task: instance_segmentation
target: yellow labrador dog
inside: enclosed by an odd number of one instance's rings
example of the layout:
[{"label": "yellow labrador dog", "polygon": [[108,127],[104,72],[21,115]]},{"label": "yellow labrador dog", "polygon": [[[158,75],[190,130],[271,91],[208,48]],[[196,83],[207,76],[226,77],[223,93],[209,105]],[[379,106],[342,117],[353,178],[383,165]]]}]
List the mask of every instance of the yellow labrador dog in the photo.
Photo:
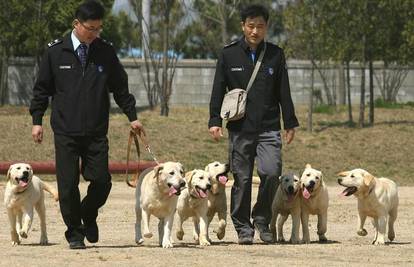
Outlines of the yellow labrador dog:
[{"label": "yellow labrador dog", "polygon": [[55,200],[58,201],[58,193],[52,186],[44,182],[38,177],[33,175],[32,167],[28,164],[22,163],[16,163],[9,167],[7,175],[7,181],[4,198],[4,202],[7,209],[11,230],[12,246],[20,244],[21,238],[27,238],[33,221],[33,210],[35,207],[40,219],[40,228],[41,232],[40,243],[42,245],[48,244],[48,241],[46,227],[46,213],[44,199],[44,194],[43,190],[47,191],[52,194]]},{"label": "yellow labrador dog", "polygon": [[386,225],[388,216],[388,237],[390,241],[393,241],[395,237],[394,223],[397,217],[397,212],[399,201],[397,185],[392,180],[385,178],[377,178],[366,171],[362,169],[356,169],[349,171],[343,171],[337,175],[342,177],[338,179],[338,183],[346,188],[342,193],[342,195],[347,196],[354,195],[358,200],[358,229],[357,234],[361,236],[366,236],[367,232],[364,228],[364,224],[367,216],[372,217],[373,219],[373,224],[376,231],[372,244],[379,245],[384,245],[385,241]]},{"label": "yellow labrador dog", "polygon": [[[279,185],[274,198],[272,205],[272,218],[270,224],[270,229],[273,235],[274,240],[280,242],[286,242],[283,234],[283,226],[289,215],[290,214],[292,218],[292,229],[290,241],[293,245],[299,243],[299,233],[301,213],[301,202],[300,195],[301,187],[300,178],[292,174],[284,175],[279,177]],[[278,214],[282,215],[277,222]],[[276,233],[276,231],[276,221],[278,225]]]},{"label": "yellow labrador dog", "polygon": [[303,237],[303,243],[310,243],[309,226],[309,215],[318,215],[317,232],[319,238],[319,242],[326,242],[327,240],[325,235],[327,230],[327,214],[329,202],[329,197],[327,188],[323,180],[323,175],[321,171],[312,168],[310,164],[307,164],[301,178],[302,197],[301,204],[301,217]]},{"label": "yellow labrador dog", "polygon": [[227,174],[229,170],[229,164],[223,164],[217,161],[216,161],[209,164],[205,167],[205,171],[208,172],[211,179],[211,192],[208,196],[208,211],[207,215],[208,219],[208,224],[210,224],[212,220],[216,213],[218,214],[219,223],[218,224],[218,228],[214,230],[219,240],[223,239],[225,235],[226,222],[227,216],[227,201],[225,189],[225,186],[228,180]]},{"label": "yellow labrador dog", "polygon": [[141,220],[143,225],[144,237],[151,238],[152,234],[149,229],[150,216],[153,215],[160,219],[158,226],[159,240],[160,245],[164,248],[169,248],[173,247],[173,243],[171,237],[172,226],[178,198],[182,190],[185,186],[184,173],[182,164],[178,162],[166,162],[156,166],[152,169],[148,169],[141,174],[136,187],[136,201],[135,210],[136,214],[135,235],[135,240],[137,244],[143,243],[141,228]]},{"label": "yellow labrador dog", "polygon": [[182,240],[184,235],[184,231],[182,227],[183,222],[192,216],[194,225],[193,238],[197,242],[202,246],[206,246],[210,245],[208,238],[208,221],[207,217],[208,203],[208,191],[210,190],[211,186],[209,174],[206,171],[197,169],[190,172],[186,173],[187,187],[182,192],[178,198],[177,208],[178,218],[178,225],[179,229],[177,230],[176,235],[179,240]]}]

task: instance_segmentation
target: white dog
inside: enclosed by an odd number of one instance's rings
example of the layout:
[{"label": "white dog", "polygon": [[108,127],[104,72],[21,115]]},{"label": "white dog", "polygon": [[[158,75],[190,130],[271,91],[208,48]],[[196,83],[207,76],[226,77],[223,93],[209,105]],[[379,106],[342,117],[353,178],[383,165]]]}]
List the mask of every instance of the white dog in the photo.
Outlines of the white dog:
[{"label": "white dog", "polygon": [[149,229],[150,216],[153,215],[159,218],[158,228],[160,245],[165,248],[169,248],[173,247],[173,243],[171,237],[172,226],[178,198],[186,183],[183,177],[184,173],[182,164],[177,162],[165,162],[151,169],[146,170],[141,174],[136,187],[136,204],[135,209],[136,213],[135,236],[135,240],[137,244],[143,243],[141,228],[141,220],[143,224],[144,237],[149,238],[153,236]]},{"label": "white dog", "polygon": [[47,191],[53,196],[56,201],[58,200],[58,193],[52,186],[42,181],[38,177],[33,175],[32,167],[28,164],[22,163],[16,163],[9,167],[7,175],[7,181],[4,198],[4,202],[7,209],[11,230],[12,246],[20,244],[21,238],[27,238],[33,221],[33,210],[35,207],[40,219],[40,228],[41,232],[40,243],[42,245],[48,244],[48,241],[46,227],[46,213],[44,199],[44,194],[43,190]]},{"label": "white dog", "polygon": [[327,230],[327,214],[329,202],[329,197],[327,188],[323,180],[323,176],[321,171],[312,168],[310,164],[307,164],[303,173],[301,177],[302,191],[301,211],[301,215],[303,238],[303,243],[310,243],[309,226],[309,216],[310,214],[318,216],[317,231],[319,238],[319,242],[326,242],[327,240],[325,235]]},{"label": "white dog", "polygon": [[[300,193],[301,185],[299,177],[290,173],[289,175],[284,175],[279,177],[279,185],[274,198],[272,205],[272,217],[270,225],[270,229],[273,235],[274,240],[280,242],[286,242],[283,234],[283,226],[289,215],[290,214],[292,218],[292,229],[290,241],[293,245],[299,243],[299,233],[301,213],[301,204]],[[278,214],[282,215],[277,222]],[[276,221],[278,225],[277,232],[276,231]]]},{"label": "white dog", "polygon": [[194,170],[186,174],[187,186],[182,192],[178,199],[177,207],[178,219],[178,224],[179,230],[177,230],[176,235],[179,240],[183,240],[184,231],[182,227],[183,222],[190,217],[193,217],[194,229],[193,234],[194,240],[202,246],[206,246],[210,245],[208,238],[208,221],[207,217],[208,203],[208,191],[211,187],[209,174],[203,170]]},{"label": "white dog", "polygon": [[211,179],[211,192],[208,196],[208,211],[207,215],[209,225],[217,212],[219,221],[218,228],[214,230],[219,240],[223,239],[225,235],[226,222],[227,216],[227,201],[225,189],[225,186],[228,180],[227,174],[229,170],[229,164],[223,164],[217,161],[216,161],[209,164],[205,167],[205,171],[208,172]]},{"label": "white dog", "polygon": [[373,219],[373,224],[376,231],[374,239],[372,243],[376,245],[384,245],[385,241],[386,225],[388,216],[388,237],[390,241],[393,241],[395,237],[394,223],[397,217],[397,213],[399,201],[397,185],[392,180],[385,178],[377,178],[366,171],[362,169],[353,169],[355,170],[338,173],[338,176],[343,176],[338,179],[338,183],[346,188],[342,193],[342,195],[347,196],[354,195],[358,200],[358,229],[357,234],[361,236],[366,236],[367,232],[364,228],[364,224],[367,216],[372,217]]}]

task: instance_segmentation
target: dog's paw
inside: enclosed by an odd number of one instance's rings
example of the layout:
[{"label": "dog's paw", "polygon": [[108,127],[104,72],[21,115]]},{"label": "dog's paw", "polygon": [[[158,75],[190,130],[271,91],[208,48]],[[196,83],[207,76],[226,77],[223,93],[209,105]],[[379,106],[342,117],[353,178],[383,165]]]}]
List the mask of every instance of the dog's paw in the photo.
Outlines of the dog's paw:
[{"label": "dog's paw", "polygon": [[[292,244],[300,244],[300,240],[296,238],[292,238],[292,240],[291,238],[289,242]],[[284,240],[283,238],[283,242],[286,242]]]},{"label": "dog's paw", "polygon": [[319,235],[319,243],[326,243],[328,241],[325,235]]},{"label": "dog's paw", "polygon": [[162,247],[165,248],[173,248],[173,244],[169,241],[165,241],[165,243],[163,240],[162,245]]},{"label": "dog's paw", "polygon": [[388,235],[388,239],[391,241],[393,241],[395,238],[395,233],[393,231],[389,231]]},{"label": "dog's paw", "polygon": [[365,236],[369,233],[364,229],[359,229],[357,232],[358,235],[361,236]]},{"label": "dog's paw", "polygon": [[217,233],[217,237],[220,241],[221,240],[224,238],[225,234],[225,229],[223,228],[218,228],[216,232]]},{"label": "dog's paw", "polygon": [[20,245],[20,241],[12,241],[11,244],[13,246],[15,246]]},{"label": "dog's paw", "polygon": [[25,238],[25,240],[28,236],[26,231],[21,230],[19,233],[19,235],[21,238]]},{"label": "dog's paw", "polygon": [[48,239],[46,238],[41,238],[40,243],[40,245],[44,246],[48,245]]},{"label": "dog's paw", "polygon": [[373,240],[372,243],[374,245],[385,245],[385,244],[384,240],[382,240],[376,239],[378,240]]},{"label": "dog's paw", "polygon": [[193,235],[193,240],[197,242],[199,241],[199,235],[195,233]]},{"label": "dog's paw", "polygon": [[144,239],[140,238],[141,239],[136,239],[135,241],[137,245],[140,245],[144,243]]},{"label": "dog's paw", "polygon": [[144,233],[144,237],[147,238],[152,238],[153,234],[150,232],[146,232],[148,233]]},{"label": "dog's paw", "polygon": [[183,240],[184,232],[185,231],[177,231],[176,234],[177,239],[179,240]]},{"label": "dog's paw", "polygon": [[210,245],[210,241],[209,243],[205,238],[204,240],[200,240],[199,245],[202,246],[209,246]]},{"label": "dog's paw", "polygon": [[310,239],[303,239],[302,242],[304,244],[310,244]]}]

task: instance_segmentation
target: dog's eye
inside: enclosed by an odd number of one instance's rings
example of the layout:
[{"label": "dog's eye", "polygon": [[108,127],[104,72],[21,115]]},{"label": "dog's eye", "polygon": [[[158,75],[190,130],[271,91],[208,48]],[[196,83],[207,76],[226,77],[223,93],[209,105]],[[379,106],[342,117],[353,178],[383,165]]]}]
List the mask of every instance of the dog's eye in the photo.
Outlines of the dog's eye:
[{"label": "dog's eye", "polygon": [[203,180],[205,178],[202,176],[198,178],[201,180]]},{"label": "dog's eye", "polygon": [[294,179],[295,183],[296,182],[300,181],[298,179]]},{"label": "dog's eye", "polygon": [[319,178],[317,175],[316,177],[317,181]]},{"label": "dog's eye", "polygon": [[218,164],[217,162],[214,166],[216,167],[220,165]]},{"label": "dog's eye", "polygon": [[174,175],[174,171],[172,171],[168,174],[173,175]]},{"label": "dog's eye", "polygon": [[351,177],[352,178],[356,177],[352,174]]},{"label": "dog's eye", "polygon": [[285,179],[286,184],[289,180],[290,179]]},{"label": "dog's eye", "polygon": [[22,169],[20,168],[22,167],[17,167],[18,170]]},{"label": "dog's eye", "polygon": [[309,177],[311,174],[309,173],[305,176]]}]

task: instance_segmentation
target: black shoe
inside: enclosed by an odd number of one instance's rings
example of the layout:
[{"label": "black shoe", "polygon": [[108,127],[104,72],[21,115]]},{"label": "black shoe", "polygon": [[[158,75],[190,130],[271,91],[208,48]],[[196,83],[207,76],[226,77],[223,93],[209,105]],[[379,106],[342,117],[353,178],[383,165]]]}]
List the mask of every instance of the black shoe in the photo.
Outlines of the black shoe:
[{"label": "black shoe", "polygon": [[98,227],[96,221],[94,221],[84,225],[85,232],[85,236],[89,243],[94,243],[98,242],[99,238],[99,232]]},{"label": "black shoe", "polygon": [[85,249],[86,247],[84,241],[80,240],[82,241],[75,241],[69,242],[69,248],[72,249]]},{"label": "black shoe", "polygon": [[256,229],[259,233],[260,234],[260,238],[263,242],[268,243],[273,243],[273,236],[268,226],[266,225],[254,223],[254,225]]},{"label": "black shoe", "polygon": [[243,245],[251,245],[253,242],[253,237],[251,236],[239,236],[238,240],[238,244]]}]

